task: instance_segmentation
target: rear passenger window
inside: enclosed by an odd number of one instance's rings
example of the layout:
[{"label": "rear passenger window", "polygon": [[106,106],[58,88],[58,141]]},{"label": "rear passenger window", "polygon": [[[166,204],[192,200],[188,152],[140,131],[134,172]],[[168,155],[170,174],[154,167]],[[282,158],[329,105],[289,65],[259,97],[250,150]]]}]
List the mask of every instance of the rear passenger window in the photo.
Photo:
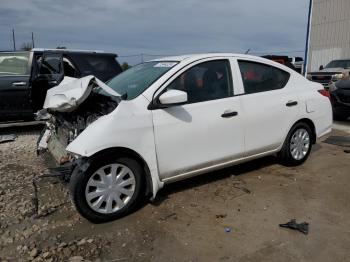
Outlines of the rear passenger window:
[{"label": "rear passenger window", "polygon": [[238,61],[242,77],[245,93],[248,94],[269,91],[283,88],[287,83],[289,79],[290,74],[282,70],[275,67],[259,63],[239,60]]},{"label": "rear passenger window", "polygon": [[40,68],[39,72],[43,75],[57,74],[61,74],[62,72],[62,63],[61,65],[62,58],[60,54],[46,54],[41,58],[39,58]]}]

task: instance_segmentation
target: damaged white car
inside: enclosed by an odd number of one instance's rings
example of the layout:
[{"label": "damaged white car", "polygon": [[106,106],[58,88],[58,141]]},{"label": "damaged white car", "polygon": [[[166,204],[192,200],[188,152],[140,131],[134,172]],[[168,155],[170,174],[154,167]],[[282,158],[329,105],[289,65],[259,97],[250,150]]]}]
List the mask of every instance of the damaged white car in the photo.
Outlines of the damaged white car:
[{"label": "damaged white car", "polygon": [[143,197],[155,197],[158,190],[165,184],[260,157],[275,154],[285,165],[300,165],[307,159],[317,138],[331,131],[332,111],[327,92],[320,84],[311,82],[287,67],[259,57],[231,54],[203,54],[162,58],[137,65],[117,76],[106,84],[91,76],[80,79],[68,79],[47,93],[44,109],[39,115],[47,119],[47,126],[38,143],[38,151],[48,151],[67,172],[73,201],[81,215],[93,222],[105,222],[125,215],[134,209]]}]

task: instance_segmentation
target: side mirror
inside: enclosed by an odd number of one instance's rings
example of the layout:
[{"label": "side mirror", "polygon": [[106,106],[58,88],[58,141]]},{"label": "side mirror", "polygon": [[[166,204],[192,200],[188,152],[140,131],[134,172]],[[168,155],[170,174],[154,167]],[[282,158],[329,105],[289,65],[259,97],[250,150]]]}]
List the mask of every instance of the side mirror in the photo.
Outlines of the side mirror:
[{"label": "side mirror", "polygon": [[159,97],[159,101],[161,105],[169,106],[170,105],[180,105],[186,103],[188,98],[187,97],[187,93],[183,91],[177,90],[168,90]]},{"label": "side mirror", "polygon": [[322,65],[320,65],[319,70],[323,70],[324,68],[324,66]]}]

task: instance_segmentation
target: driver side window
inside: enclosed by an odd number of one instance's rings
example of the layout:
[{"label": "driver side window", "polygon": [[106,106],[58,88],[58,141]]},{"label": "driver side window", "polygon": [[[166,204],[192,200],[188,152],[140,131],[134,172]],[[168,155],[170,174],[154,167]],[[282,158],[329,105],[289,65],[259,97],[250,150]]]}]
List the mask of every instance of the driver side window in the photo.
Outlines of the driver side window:
[{"label": "driver side window", "polygon": [[167,90],[171,90],[171,89],[184,91],[187,92],[188,98],[188,103],[194,103],[230,97],[233,95],[233,91],[231,73],[229,62],[228,60],[216,60],[202,63],[194,66],[183,73],[174,80],[167,88]]}]

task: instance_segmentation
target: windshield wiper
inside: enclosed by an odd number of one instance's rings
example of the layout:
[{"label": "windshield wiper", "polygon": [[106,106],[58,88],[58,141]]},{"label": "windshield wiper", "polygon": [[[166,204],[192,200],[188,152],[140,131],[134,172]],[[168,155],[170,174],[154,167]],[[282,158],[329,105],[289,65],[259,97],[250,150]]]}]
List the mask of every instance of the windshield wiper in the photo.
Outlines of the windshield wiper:
[{"label": "windshield wiper", "polygon": [[126,94],[125,92],[121,97],[122,100],[126,100],[128,96],[127,92]]}]

